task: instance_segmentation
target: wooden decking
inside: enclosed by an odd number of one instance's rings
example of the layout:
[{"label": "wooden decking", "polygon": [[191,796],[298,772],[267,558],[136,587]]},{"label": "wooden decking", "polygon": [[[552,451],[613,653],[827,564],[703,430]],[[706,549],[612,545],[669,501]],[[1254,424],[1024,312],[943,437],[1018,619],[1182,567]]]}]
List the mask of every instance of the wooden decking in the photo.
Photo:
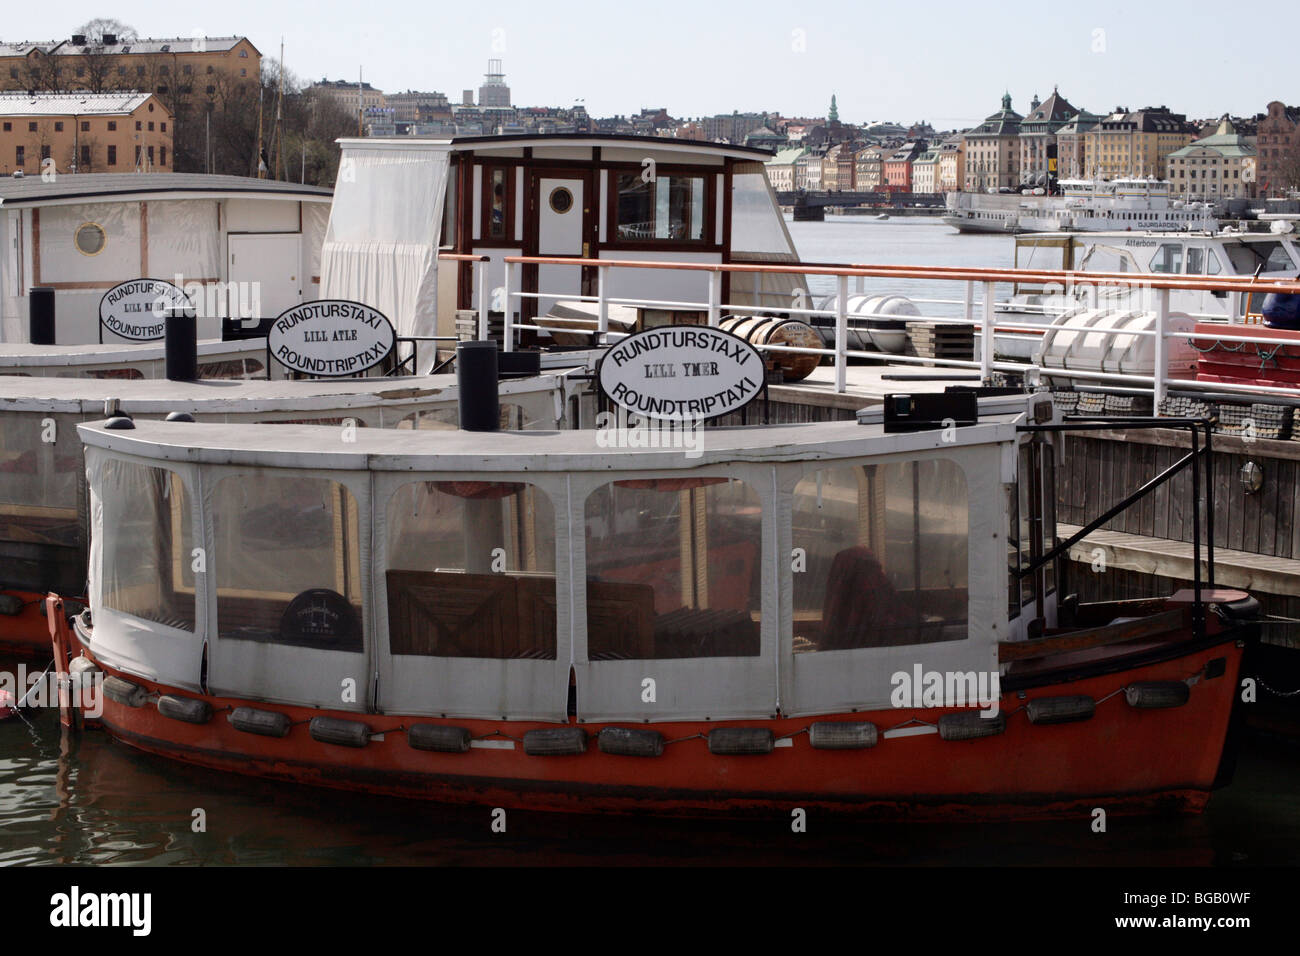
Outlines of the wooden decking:
[{"label": "wooden decking", "polygon": [[[1098,530],[1089,535],[1070,549],[1070,559],[1090,566],[1101,557],[1106,567],[1134,571],[1182,580],[1191,580],[1193,573],[1193,547],[1190,543],[1115,531]],[[1216,547],[1215,552],[1215,586],[1281,595],[1300,596],[1300,560]],[[1061,524],[1057,530],[1062,539],[1078,532],[1079,526]],[[1202,555],[1202,572],[1204,576],[1204,549]]]}]

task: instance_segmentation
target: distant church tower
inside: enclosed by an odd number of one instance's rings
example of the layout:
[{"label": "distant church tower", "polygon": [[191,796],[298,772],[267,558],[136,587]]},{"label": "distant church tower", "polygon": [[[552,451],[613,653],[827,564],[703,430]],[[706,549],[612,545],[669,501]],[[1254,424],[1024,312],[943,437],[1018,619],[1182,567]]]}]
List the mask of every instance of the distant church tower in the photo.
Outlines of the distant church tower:
[{"label": "distant church tower", "polygon": [[836,98],[833,93],[828,116],[828,123],[837,123],[839,120]]}]

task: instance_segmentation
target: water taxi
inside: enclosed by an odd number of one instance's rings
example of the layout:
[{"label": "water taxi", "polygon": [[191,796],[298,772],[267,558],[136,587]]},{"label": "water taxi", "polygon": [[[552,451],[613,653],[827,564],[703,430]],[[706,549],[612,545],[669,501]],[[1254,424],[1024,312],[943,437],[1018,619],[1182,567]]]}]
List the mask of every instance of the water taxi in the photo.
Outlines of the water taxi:
[{"label": "water taxi", "polygon": [[[349,447],[323,427],[110,420],[80,425],[92,506],[89,608],[70,620],[58,596],[47,600],[57,670],[77,681],[103,680],[102,729],[131,747],[199,766],[316,786],[504,808],[692,815],[820,811],[930,818],[1088,817],[1098,805],[1113,813],[1203,809],[1220,766],[1254,601],[1244,592],[1212,588],[1212,552],[1191,588],[1146,599],[1080,604],[1058,579],[1054,471],[1060,432],[1097,423],[1066,423],[1043,394],[978,400],[969,392],[934,405],[904,394],[850,422],[706,429],[698,447],[619,447],[598,429],[428,434],[364,428]],[[1163,419],[1198,436],[1198,450],[1181,461],[1197,483],[1209,457],[1199,421]],[[82,722],[74,700],[62,714],[69,726]]]},{"label": "water taxi", "polygon": [[[332,443],[346,447],[353,431],[388,427],[406,432],[455,429],[459,386],[455,375],[333,381],[193,381],[0,376],[0,650],[12,654],[43,653],[49,647],[45,621],[40,615],[42,597],[51,590],[84,601],[87,562],[92,541],[82,445],[76,429],[79,423],[104,417],[106,410],[143,421],[177,415],[224,423],[312,423],[331,426]],[[548,374],[500,382],[500,415],[503,426],[518,429],[555,428],[566,414],[566,396],[572,389],[561,374]]]}]

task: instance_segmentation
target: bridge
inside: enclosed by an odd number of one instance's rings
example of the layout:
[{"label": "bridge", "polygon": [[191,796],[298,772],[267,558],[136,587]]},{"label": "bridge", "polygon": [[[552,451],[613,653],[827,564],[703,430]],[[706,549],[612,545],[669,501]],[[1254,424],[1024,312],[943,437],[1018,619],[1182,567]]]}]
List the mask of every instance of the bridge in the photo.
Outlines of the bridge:
[{"label": "bridge", "polygon": [[854,191],[779,191],[777,195],[779,204],[809,209],[832,207],[883,206],[898,208],[912,207],[939,208],[945,206],[945,195],[941,193],[920,193],[889,191],[858,192]]}]

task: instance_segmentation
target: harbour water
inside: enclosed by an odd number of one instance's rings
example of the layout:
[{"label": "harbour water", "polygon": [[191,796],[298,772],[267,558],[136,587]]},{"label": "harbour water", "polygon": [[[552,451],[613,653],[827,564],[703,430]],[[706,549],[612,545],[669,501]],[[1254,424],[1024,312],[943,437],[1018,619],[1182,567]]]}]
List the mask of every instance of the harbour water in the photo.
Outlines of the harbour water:
[{"label": "harbour water", "polygon": [[[136,752],[98,732],[72,737],[61,734],[55,711],[46,710],[0,722],[0,864],[107,863],[145,865],[337,865],[408,864],[450,866],[568,864],[603,865],[736,865],[877,864],[891,865],[1224,866],[1293,865],[1300,862],[1300,744],[1247,732],[1243,739],[1234,780],[1215,795],[1206,814],[1193,817],[1111,819],[1105,833],[1094,832],[1091,818],[1049,823],[909,825],[810,818],[807,833],[792,833],[789,817],[741,823],[581,817],[511,812],[506,833],[493,832],[489,808],[450,808],[278,784],[194,768]],[[824,223],[788,223],[805,261],[1002,266],[1011,264],[1012,240],[998,236],[961,236],[935,219],[828,218]],[[869,293],[899,292],[920,297],[951,297],[943,286],[872,280]],[[195,833],[194,821],[200,809],[205,829]],[[0,660],[0,669],[13,670],[17,663]]]}]

